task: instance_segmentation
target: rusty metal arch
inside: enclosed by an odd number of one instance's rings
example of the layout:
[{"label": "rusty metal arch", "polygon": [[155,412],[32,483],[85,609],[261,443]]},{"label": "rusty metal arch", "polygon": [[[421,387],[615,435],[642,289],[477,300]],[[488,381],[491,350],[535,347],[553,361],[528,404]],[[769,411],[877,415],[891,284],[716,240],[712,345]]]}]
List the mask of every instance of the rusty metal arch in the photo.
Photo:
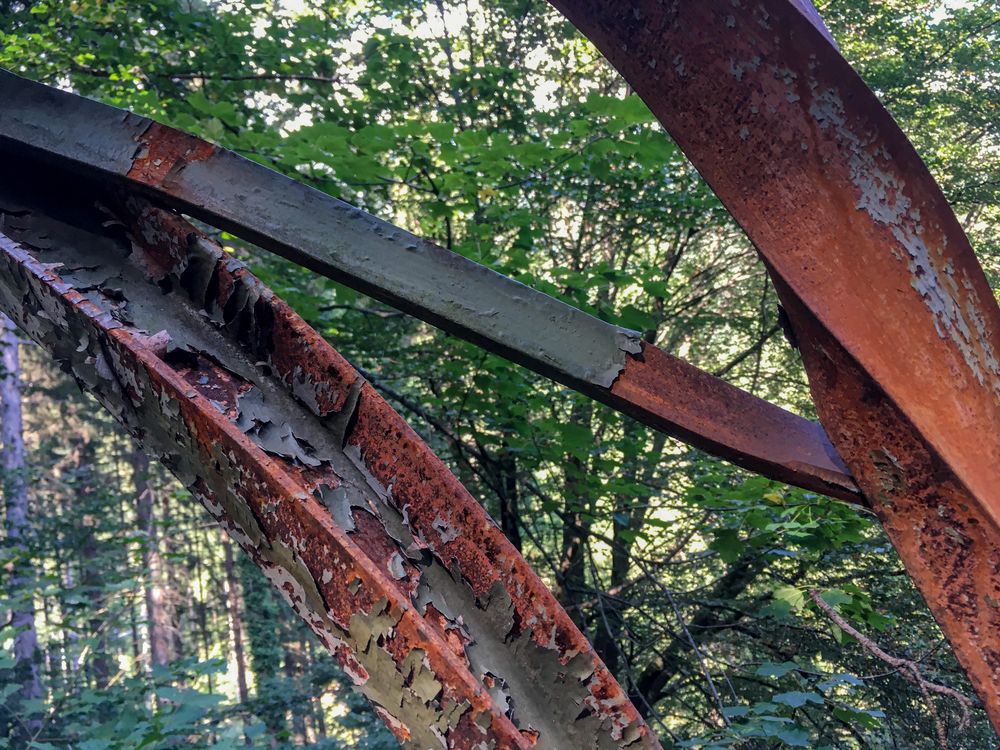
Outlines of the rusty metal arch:
[{"label": "rusty metal arch", "polygon": [[875,511],[983,701],[995,728],[1000,729],[1000,398],[1000,310],[964,232],[928,170],[895,122],[833,45],[814,12],[806,13],[789,0],[678,2],[640,1],[624,6],[598,0],[552,0],[578,28],[592,40],[637,91],[747,233],[767,265],[796,332],[820,419]]},{"label": "rusty metal arch", "polygon": [[857,503],[859,490],[820,426],[743,391],[641,340],[640,334],[607,323],[276,172],[202,140],[138,116],[0,71],[0,98],[11,103],[0,112],[0,139],[49,161],[121,185],[241,237],[566,384],[648,424],[757,473]]},{"label": "rusty metal arch", "polygon": [[10,157],[0,193],[0,307],[129,430],[147,451],[165,464],[247,552],[338,660],[395,734],[407,747],[502,748],[655,748],[660,746],[614,679],[546,587],[475,500],[396,413],[330,345],[221,248],[176,214],[55,170],[33,180],[34,166]]},{"label": "rusty metal arch", "polygon": [[[565,313],[569,332],[587,331],[594,367],[522,338],[462,313],[463,293],[448,299],[439,285],[410,291],[356,259],[324,248],[315,223],[274,224],[250,209],[277,200],[316,208],[305,189],[189,136],[91,102],[3,75],[0,146],[25,158],[46,160],[70,186],[86,185],[88,200],[54,204],[31,185],[26,161],[6,162],[0,304],[172,467],[251,553],[380,706],[389,725],[414,747],[657,747],[656,740],[570,620],[478,506],[396,416],[316,334],[175,214],[143,201],[187,211],[408,310],[745,467],[851,500],[861,491],[872,504],[968,672],[995,725],[1000,727],[996,475],[999,312],[962,230],[912,147],[837,50],[811,9],[790,0],[611,4],[605,0],[557,0],[555,4],[597,44],[650,106],[746,230],[766,261],[796,331],[820,416],[845,464],[818,427],[741,392],[617,331]],[[337,231],[381,237],[372,251],[398,258],[414,255],[447,278],[483,281],[506,319],[505,298],[553,312],[552,301],[349,208],[326,203],[338,216]],[[558,700],[531,708],[534,687],[559,683]],[[175,306],[158,312],[143,303],[153,283]],[[418,489],[429,471],[441,492],[425,494]],[[45,263],[70,261],[61,280]],[[208,341],[224,348],[227,357],[205,356]],[[899,350],[918,353],[904,365]],[[101,224],[110,215],[121,229]]]}]

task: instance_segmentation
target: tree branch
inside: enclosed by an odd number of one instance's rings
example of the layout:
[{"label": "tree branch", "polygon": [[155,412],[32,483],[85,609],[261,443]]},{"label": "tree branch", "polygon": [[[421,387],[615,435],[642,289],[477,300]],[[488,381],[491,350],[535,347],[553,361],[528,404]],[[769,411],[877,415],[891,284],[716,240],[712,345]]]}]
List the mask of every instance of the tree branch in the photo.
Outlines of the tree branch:
[{"label": "tree branch", "polygon": [[921,674],[918,663],[913,660],[892,656],[851,625],[824,600],[816,589],[809,589],[809,595],[818,608],[838,627],[853,638],[869,653],[898,670],[899,674],[917,687],[923,695],[934,722],[939,747],[943,750],[947,750],[948,746],[946,729],[938,714],[930,694],[931,692],[950,697],[959,703],[962,717],[958,728],[965,729],[971,721],[970,710],[977,704],[967,696],[950,687],[929,681]]}]

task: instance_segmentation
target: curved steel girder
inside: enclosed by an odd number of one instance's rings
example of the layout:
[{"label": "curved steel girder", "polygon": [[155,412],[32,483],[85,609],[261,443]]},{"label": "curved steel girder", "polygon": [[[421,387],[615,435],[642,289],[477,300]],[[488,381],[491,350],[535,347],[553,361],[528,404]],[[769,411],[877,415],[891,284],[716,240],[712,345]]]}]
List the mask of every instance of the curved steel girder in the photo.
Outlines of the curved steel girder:
[{"label": "curved steel girder", "polygon": [[300,183],[204,141],[118,109],[38,84],[0,70],[0,144],[24,154],[26,150],[57,164],[120,183],[355,288],[580,391],[651,426],[758,473],[817,492],[855,502],[860,500],[857,487],[821,427],[741,390],[641,341],[638,334],[606,323]]},{"label": "curved steel girder", "polygon": [[764,257],[796,332],[821,421],[874,508],[986,706],[994,726],[1000,729],[1000,408],[1000,311],[967,239],[937,185],[897,125],[833,45],[815,16],[801,13],[801,3],[784,0],[640,0],[626,4],[600,0],[552,0],[596,44],[644,100],[722,200]]},{"label": "curved steel girder", "polygon": [[135,196],[114,196],[78,177],[47,170],[42,183],[29,166],[9,162],[0,191],[0,307],[45,348],[195,494],[223,527],[239,542],[338,660],[406,747],[489,748],[659,748],[657,740],[569,617],[484,511],[422,441],[340,355],[237,262],[176,215],[151,206]]}]

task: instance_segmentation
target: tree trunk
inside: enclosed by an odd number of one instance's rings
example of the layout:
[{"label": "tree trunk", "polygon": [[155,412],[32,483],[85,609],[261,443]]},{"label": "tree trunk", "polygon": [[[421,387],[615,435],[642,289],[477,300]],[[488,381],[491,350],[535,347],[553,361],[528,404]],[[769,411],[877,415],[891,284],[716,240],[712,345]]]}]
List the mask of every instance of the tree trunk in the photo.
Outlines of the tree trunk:
[{"label": "tree trunk", "polygon": [[284,735],[287,729],[284,697],[282,693],[282,678],[279,671],[283,656],[281,638],[283,629],[277,602],[272,592],[271,585],[262,575],[248,555],[240,555],[237,565],[244,598],[245,609],[254,615],[245,621],[250,662],[255,676],[255,692],[254,711],[262,720],[272,737]]},{"label": "tree trunk", "polygon": [[173,633],[174,629],[167,595],[162,584],[163,567],[154,510],[155,504],[155,494],[149,480],[150,461],[142,451],[134,451],[131,461],[133,482],[137,500],[136,511],[139,528],[146,535],[142,551],[143,568],[146,573],[144,593],[151,667],[167,665],[176,658]]},{"label": "tree trunk", "polygon": [[567,458],[565,485],[566,492],[565,503],[565,514],[563,520],[561,554],[557,579],[557,597],[577,625],[583,629],[583,617],[577,605],[585,589],[586,574],[585,559],[591,523],[583,477],[586,470],[579,459],[575,456]]},{"label": "tree trunk", "polygon": [[500,494],[500,514],[501,528],[504,534],[518,552],[522,551],[522,540],[520,530],[519,490],[517,480],[517,462],[515,454],[510,451],[506,440],[504,440],[500,454],[497,461],[498,479],[498,487]]},{"label": "tree trunk", "polygon": [[[565,458],[564,475],[564,505],[562,539],[556,594],[558,599],[578,627],[585,629],[584,617],[578,606],[580,599],[586,588],[586,568],[585,563],[592,520],[591,498],[587,485],[588,464],[577,455],[571,454]],[[592,402],[576,402],[569,418],[572,423],[590,427],[593,408]]]},{"label": "tree trunk", "polygon": [[305,718],[305,712],[301,709],[300,690],[303,668],[301,642],[291,637],[284,642],[284,668],[286,680],[286,699],[288,711],[290,715],[291,732],[294,745],[301,746],[307,744]]},{"label": "tree trunk", "polygon": [[228,616],[237,672],[237,681],[239,700],[241,704],[246,704],[248,697],[248,689],[243,637],[243,628],[242,615],[240,609],[240,596],[235,568],[231,541],[227,538],[223,538],[224,556],[224,566],[226,581]]},{"label": "tree trunk", "polygon": [[80,564],[79,582],[88,602],[88,638],[93,640],[92,655],[84,669],[97,689],[102,690],[108,686],[111,676],[112,663],[108,652],[107,619],[110,615],[106,602],[104,566],[97,532],[103,521],[104,508],[99,498],[99,485],[95,470],[96,454],[96,441],[82,432],[73,436],[74,450],[73,478],[75,497],[75,511],[80,514],[81,535],[78,549]]},{"label": "tree trunk", "polygon": [[[193,632],[192,628],[185,627],[185,624],[196,618],[196,613],[192,612],[191,602],[196,601],[190,591],[190,566],[177,563],[178,554],[181,550],[173,532],[173,527],[176,522],[171,493],[165,492],[158,494],[154,493],[153,502],[154,522],[157,517],[156,512],[158,508],[160,523],[156,526],[158,547],[161,555],[160,583],[163,594],[162,602],[167,614],[167,621],[170,626],[167,632],[171,658],[176,659],[186,656],[187,646],[182,635]],[[197,646],[192,650],[197,654]],[[196,566],[199,558],[195,557]]]},{"label": "tree trunk", "polygon": [[[19,344],[14,324],[0,312],[0,347],[3,351],[0,366],[0,399],[2,403],[2,475],[6,514],[7,549],[13,560],[9,586],[14,602],[10,622],[17,631],[14,641],[14,675],[21,688],[15,695],[20,701],[40,698],[42,693],[37,661],[37,634],[35,629],[31,563],[28,552],[27,536],[30,530],[27,486],[25,472],[21,405]],[[41,729],[41,717],[30,716],[14,731],[36,735]]]},{"label": "tree trunk", "polygon": [[[602,598],[599,604],[600,610],[594,644],[595,648],[607,667],[617,676],[622,665],[622,638],[625,633],[624,603],[617,593],[620,587],[626,583],[631,567],[632,552],[635,536],[643,528],[648,510],[646,498],[628,494],[617,494],[614,499],[612,534],[610,596]],[[652,438],[652,445],[648,453],[628,459],[622,469],[622,475],[633,481],[637,479],[650,480],[655,473],[666,439],[664,433],[655,433]],[[626,439],[641,439],[645,432],[639,424],[629,419],[625,426]]]}]

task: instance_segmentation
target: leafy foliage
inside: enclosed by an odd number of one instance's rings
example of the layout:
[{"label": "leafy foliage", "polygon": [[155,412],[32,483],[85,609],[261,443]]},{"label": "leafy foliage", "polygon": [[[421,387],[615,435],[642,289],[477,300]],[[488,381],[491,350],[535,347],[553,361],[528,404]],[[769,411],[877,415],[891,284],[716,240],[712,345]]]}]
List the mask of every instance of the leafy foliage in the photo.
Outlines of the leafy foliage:
[{"label": "leafy foliage", "polygon": [[[642,331],[647,339],[755,393],[809,416],[812,410],[800,362],[779,334],[775,296],[748,242],[635,95],[560,16],[537,0],[371,0],[256,3],[185,0],[14,2],[0,2],[0,65],[187,129],[351,202],[606,320]],[[652,432],[566,389],[223,234],[222,239],[354,363],[436,448],[551,585],[667,744],[683,747],[933,748],[933,728],[924,696],[858,646],[818,611],[807,592],[816,588],[840,614],[891,652],[917,659],[932,678],[969,693],[963,676],[874,519],[856,508],[746,475]],[[14,709],[55,717],[39,740],[58,747],[119,747],[102,727],[125,720],[151,748],[184,736],[184,742],[389,748],[394,741],[248,569],[239,570],[253,691],[244,705],[211,659],[229,654],[227,616],[219,603],[221,550],[182,493],[158,513],[168,538],[163,554],[178,604],[175,621],[185,658],[162,674],[145,671],[133,656],[126,604],[146,583],[127,487],[112,456],[128,450],[107,424],[74,405],[84,442],[94,445],[92,497],[73,490],[65,430],[53,431],[33,396],[32,455],[38,584],[45,652],[79,655],[83,671],[71,677],[47,666],[45,702]],[[999,12],[993,2],[827,0],[819,5],[844,53],[889,106],[937,176],[995,280],[1000,262]],[[997,747],[981,711],[965,729],[955,706],[938,701],[956,746]],[[85,567],[73,553],[87,537],[85,517],[96,518],[100,576],[89,584],[66,576]],[[96,699],[93,663],[101,654],[124,666],[114,689]]]}]

